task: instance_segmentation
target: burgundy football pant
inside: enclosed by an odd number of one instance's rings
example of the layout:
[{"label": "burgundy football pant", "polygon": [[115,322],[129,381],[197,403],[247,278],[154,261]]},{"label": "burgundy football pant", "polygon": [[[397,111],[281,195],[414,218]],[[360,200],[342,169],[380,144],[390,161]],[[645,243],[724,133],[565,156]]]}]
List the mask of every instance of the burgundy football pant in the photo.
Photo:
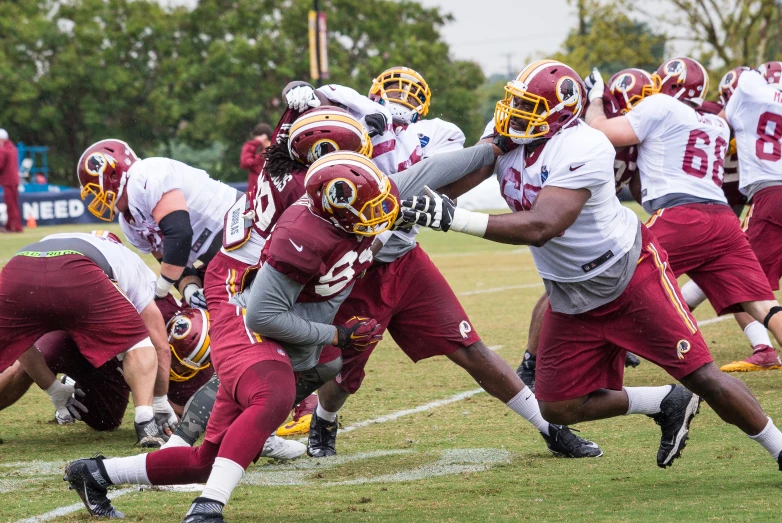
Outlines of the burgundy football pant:
[{"label": "burgundy football pant", "polygon": [[4,198],[6,205],[7,221],[5,227],[6,230],[12,232],[19,232],[23,231],[22,219],[20,210],[18,185],[13,185],[11,186],[3,186]]}]

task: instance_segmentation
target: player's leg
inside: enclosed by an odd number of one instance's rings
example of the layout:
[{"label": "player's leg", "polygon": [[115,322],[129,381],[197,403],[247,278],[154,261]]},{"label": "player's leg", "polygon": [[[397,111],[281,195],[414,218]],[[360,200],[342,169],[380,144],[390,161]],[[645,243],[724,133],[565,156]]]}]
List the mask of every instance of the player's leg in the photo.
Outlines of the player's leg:
[{"label": "player's leg", "polygon": [[549,303],[547,294],[543,293],[534,307],[531,315],[528,336],[527,347],[522,360],[517,368],[516,372],[520,379],[534,392],[535,386],[535,366],[539,340],[546,308],[547,308]]},{"label": "player's leg", "polygon": [[21,367],[18,361],[12,365],[0,374],[0,411],[11,406],[25,394],[33,383],[33,381]]},{"label": "player's leg", "polygon": [[195,392],[186,403],[180,422],[175,431],[163,448],[186,446],[193,446],[205,431],[215,404],[220,382],[215,372],[210,380]]},{"label": "player's leg", "polygon": [[157,371],[157,357],[156,352],[148,337],[122,355],[122,365],[124,378],[132,393],[135,409],[134,421],[139,444],[143,447],[160,447],[169,438],[162,436],[154,420],[154,411],[152,406],[153,394]]},{"label": "player's leg", "polygon": [[753,350],[753,354],[749,357],[743,360],[732,362],[722,366],[720,370],[724,372],[741,372],[761,370],[771,370],[780,367],[779,360],[779,355],[772,345],[768,332],[761,322],[756,321],[747,313],[742,312],[734,314],[735,319],[749,340]]}]

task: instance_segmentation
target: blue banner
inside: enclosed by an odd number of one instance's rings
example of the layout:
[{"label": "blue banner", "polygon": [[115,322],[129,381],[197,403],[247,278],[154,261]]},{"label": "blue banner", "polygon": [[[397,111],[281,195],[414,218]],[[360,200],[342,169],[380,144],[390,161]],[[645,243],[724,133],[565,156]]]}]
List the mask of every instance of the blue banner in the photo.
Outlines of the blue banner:
[{"label": "blue banner", "polygon": [[[87,210],[85,204],[80,197],[80,191],[76,189],[65,189],[58,192],[20,192],[20,204],[22,209],[23,223],[26,223],[30,216],[34,217],[39,226],[84,223],[102,223]],[[7,219],[6,207],[4,195],[0,195],[0,223],[5,223]],[[230,183],[229,185],[242,192],[247,190],[247,182],[241,183]]]}]

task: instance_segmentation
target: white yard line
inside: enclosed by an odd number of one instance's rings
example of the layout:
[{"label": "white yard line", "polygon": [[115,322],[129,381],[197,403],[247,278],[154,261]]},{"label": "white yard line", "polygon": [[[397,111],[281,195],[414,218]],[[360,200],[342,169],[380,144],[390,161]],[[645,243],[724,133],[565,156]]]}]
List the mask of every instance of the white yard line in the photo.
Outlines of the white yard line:
[{"label": "white yard line", "polygon": [[734,316],[730,315],[725,315],[727,316],[723,316],[712,318],[705,320],[701,321],[697,321],[698,325],[701,326],[707,325],[727,320],[732,318]]},{"label": "white yard line", "polygon": [[462,296],[469,296],[473,295],[489,293],[500,292],[508,290],[542,287],[543,285],[542,281],[537,283],[525,284],[508,286],[491,288],[484,289],[480,289],[471,291],[460,292],[459,295]]},{"label": "white yard line", "polygon": [[[81,502],[58,508],[43,514],[25,519],[19,520],[15,523],[35,523],[52,520],[65,515],[84,509],[84,506]],[[114,491],[108,494],[109,499],[113,499],[138,490],[138,487],[134,486]]]},{"label": "white yard line", "polygon": [[436,259],[440,258],[467,257],[468,256],[481,256],[506,255],[529,254],[530,252],[529,248],[525,247],[511,250],[493,251],[469,251],[433,254],[429,254],[430,258]]}]

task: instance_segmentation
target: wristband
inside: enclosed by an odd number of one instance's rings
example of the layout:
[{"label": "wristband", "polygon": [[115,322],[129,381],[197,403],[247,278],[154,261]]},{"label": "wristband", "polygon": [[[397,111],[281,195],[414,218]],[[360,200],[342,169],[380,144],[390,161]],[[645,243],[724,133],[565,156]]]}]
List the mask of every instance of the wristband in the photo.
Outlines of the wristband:
[{"label": "wristband", "polygon": [[163,298],[167,296],[173,286],[173,281],[166,277],[162,275],[160,275],[156,282],[156,286],[155,293],[157,298]]},{"label": "wristband", "polygon": [[487,229],[489,218],[488,214],[472,212],[458,207],[455,207],[454,214],[449,230],[468,234],[479,237],[483,237]]},{"label": "wristband", "polygon": [[169,402],[166,394],[161,396],[154,396],[153,399],[153,408],[165,407],[169,406]]}]

